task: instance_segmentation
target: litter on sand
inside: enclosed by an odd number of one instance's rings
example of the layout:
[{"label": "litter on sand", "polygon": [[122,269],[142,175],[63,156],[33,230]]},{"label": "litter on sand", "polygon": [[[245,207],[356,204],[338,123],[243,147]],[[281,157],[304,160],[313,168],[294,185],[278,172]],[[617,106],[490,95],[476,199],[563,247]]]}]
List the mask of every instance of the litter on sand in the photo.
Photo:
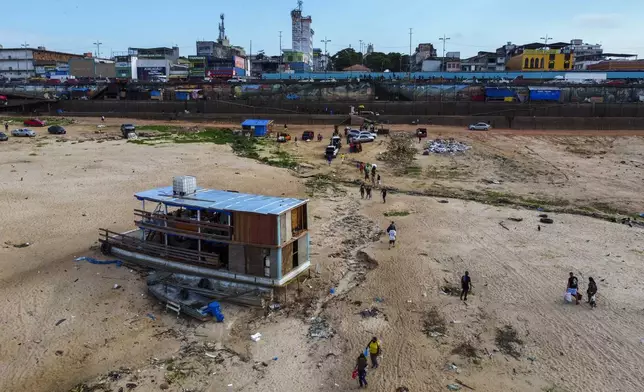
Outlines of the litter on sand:
[{"label": "litter on sand", "polygon": [[469,150],[472,147],[467,145],[452,138],[448,139],[437,139],[429,141],[426,146],[424,150],[423,155],[428,155],[431,153],[440,154],[444,154],[448,153],[452,154]]},{"label": "litter on sand", "polygon": [[257,332],[259,333],[256,333],[250,336],[252,338],[250,339],[254,341],[254,342],[258,342],[261,338],[261,333]]},{"label": "litter on sand", "polygon": [[79,257],[74,260],[76,261],[86,261],[92,264],[101,265],[114,264],[118,267],[119,267],[123,264],[122,261],[118,260],[98,260],[93,258],[87,257]]}]

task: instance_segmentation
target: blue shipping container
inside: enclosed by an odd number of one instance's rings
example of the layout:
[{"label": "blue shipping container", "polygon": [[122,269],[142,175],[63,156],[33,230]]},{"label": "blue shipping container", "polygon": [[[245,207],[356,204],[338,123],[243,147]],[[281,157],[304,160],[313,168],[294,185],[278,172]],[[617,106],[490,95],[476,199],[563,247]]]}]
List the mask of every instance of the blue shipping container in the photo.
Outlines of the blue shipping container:
[{"label": "blue shipping container", "polygon": [[561,91],[558,89],[530,89],[529,95],[530,101],[552,101],[559,102],[561,95]]}]

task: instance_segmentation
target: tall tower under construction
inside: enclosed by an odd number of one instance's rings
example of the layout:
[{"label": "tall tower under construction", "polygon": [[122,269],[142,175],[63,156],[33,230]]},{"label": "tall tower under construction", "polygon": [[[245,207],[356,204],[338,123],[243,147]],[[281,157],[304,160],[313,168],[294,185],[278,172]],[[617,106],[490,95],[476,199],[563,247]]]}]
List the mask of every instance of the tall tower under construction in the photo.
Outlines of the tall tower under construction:
[{"label": "tall tower under construction", "polygon": [[292,26],[292,50],[296,52],[300,52],[304,54],[304,62],[312,66],[313,54],[313,38],[314,32],[311,28],[312,19],[311,16],[303,16],[302,9],[303,1],[299,0],[297,8],[296,8],[291,11]]}]

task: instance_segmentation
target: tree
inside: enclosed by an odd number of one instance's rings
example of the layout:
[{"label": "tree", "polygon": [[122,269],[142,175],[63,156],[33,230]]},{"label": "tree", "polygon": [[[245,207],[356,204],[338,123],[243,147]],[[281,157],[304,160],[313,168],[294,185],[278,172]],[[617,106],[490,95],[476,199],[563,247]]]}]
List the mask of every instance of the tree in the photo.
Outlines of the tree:
[{"label": "tree", "polygon": [[[388,69],[392,72],[407,72],[409,69],[409,56],[394,52],[386,54],[382,52],[373,52],[364,58],[364,65],[375,72],[382,72]],[[363,58],[363,54],[354,50],[353,48],[345,48],[330,57],[335,70],[340,71],[350,66],[362,63]]]},{"label": "tree", "polygon": [[362,54],[357,52],[351,48],[346,48],[341,50],[332,56],[331,55],[331,60],[334,66],[335,70],[340,71],[346,68],[356,64],[360,64],[362,59]]},{"label": "tree", "polygon": [[391,62],[389,57],[387,54],[380,52],[374,52],[365,57],[364,65],[370,69],[375,72],[382,72],[387,69],[391,69]]}]

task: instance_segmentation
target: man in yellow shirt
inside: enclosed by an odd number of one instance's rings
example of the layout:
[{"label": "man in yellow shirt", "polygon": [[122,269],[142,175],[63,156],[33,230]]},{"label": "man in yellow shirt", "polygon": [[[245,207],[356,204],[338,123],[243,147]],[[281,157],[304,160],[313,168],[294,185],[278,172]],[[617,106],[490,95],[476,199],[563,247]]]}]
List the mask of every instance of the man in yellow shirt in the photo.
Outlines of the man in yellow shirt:
[{"label": "man in yellow shirt", "polygon": [[378,367],[378,357],[381,353],[381,348],[380,343],[377,338],[378,337],[373,337],[371,341],[368,343],[367,348],[369,351],[370,356],[372,364],[372,368],[374,369]]}]

